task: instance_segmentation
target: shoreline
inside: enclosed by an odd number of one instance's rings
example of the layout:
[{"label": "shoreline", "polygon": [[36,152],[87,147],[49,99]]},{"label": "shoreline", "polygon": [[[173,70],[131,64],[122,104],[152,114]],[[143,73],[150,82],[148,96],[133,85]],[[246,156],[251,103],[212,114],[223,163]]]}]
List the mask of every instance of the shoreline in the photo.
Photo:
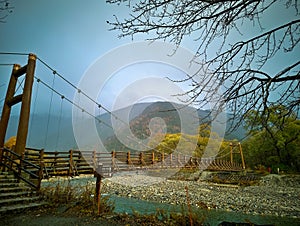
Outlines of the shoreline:
[{"label": "shoreline", "polygon": [[[104,194],[153,202],[175,205],[187,205],[186,192],[186,186],[188,189],[188,193],[191,206],[205,210],[219,210],[223,211],[265,216],[286,217],[300,219],[300,175],[278,175],[272,174],[262,177],[258,185],[246,186],[210,183],[204,180],[193,181],[171,180],[161,177],[132,172],[117,174],[110,178],[106,178],[102,180],[101,193]],[[58,183],[62,183],[70,180],[75,186],[84,187],[88,184],[95,188],[96,179],[90,175],[85,176],[83,175],[71,179],[59,177],[44,181],[43,186],[54,186]]]},{"label": "shoreline", "polygon": [[146,175],[132,174],[117,176],[103,180],[102,187],[102,193],[124,197],[138,199],[147,201],[172,204],[173,205],[186,205],[186,186],[188,189],[188,193],[191,206],[209,210],[211,209],[234,212],[238,212],[246,214],[263,215],[282,217],[300,218],[300,183],[300,176],[296,176],[292,179],[287,176],[269,175],[262,178],[259,185],[243,187],[238,185],[216,184],[203,181],[187,181],[169,180]]}]

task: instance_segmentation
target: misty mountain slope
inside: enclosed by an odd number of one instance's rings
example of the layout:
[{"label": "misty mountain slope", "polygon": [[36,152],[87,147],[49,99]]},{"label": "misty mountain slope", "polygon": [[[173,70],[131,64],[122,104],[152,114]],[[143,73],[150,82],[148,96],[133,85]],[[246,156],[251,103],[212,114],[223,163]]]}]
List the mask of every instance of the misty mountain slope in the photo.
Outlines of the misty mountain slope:
[{"label": "misty mountain slope", "polygon": [[[199,120],[192,117],[195,112],[202,119],[206,118],[209,112],[204,110],[197,110],[191,107],[187,107],[182,105],[166,102],[155,102],[153,103],[140,103],[115,111],[113,115],[120,116],[129,115],[129,126],[132,133],[139,139],[146,139],[150,134],[150,130],[149,125],[151,125],[152,132],[170,133],[169,134],[182,132],[189,134],[194,134],[192,127],[198,126]],[[53,115],[50,116],[41,114],[42,115],[31,115],[27,143],[27,147],[42,148],[46,150],[66,150],[78,148],[74,135],[71,115],[64,115],[61,117]],[[108,113],[104,113],[96,117],[105,123],[96,122],[94,118],[88,119],[95,122],[99,137],[108,150],[126,150],[127,148],[119,142],[112,127],[112,116]],[[18,116],[12,116],[9,123],[6,140],[12,136],[16,136],[18,121]],[[245,135],[245,130],[240,127],[231,134],[225,134],[225,139],[242,139]],[[123,133],[125,124],[120,123],[121,126],[114,129],[119,133]],[[85,141],[92,146],[95,142],[93,139]],[[161,126],[165,123],[166,127]],[[192,122],[196,124],[191,126]]]}]

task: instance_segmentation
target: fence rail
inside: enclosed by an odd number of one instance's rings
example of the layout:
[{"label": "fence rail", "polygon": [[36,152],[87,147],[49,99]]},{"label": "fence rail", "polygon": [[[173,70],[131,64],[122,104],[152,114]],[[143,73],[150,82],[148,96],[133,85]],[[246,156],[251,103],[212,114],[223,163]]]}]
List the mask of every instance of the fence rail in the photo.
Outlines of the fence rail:
[{"label": "fence rail", "polygon": [[[145,152],[120,152],[114,151],[110,153],[106,152],[86,151],[73,150],[65,151],[46,152],[42,149],[26,148],[24,156],[19,156],[13,152],[6,149],[5,148],[1,157],[2,166],[10,169],[22,167],[22,171],[26,172],[27,168],[36,166],[40,178],[48,178],[54,176],[74,176],[82,174],[94,174],[96,170],[104,177],[110,177],[114,172],[136,170],[162,169],[173,168],[196,168],[219,171],[239,171],[243,170],[242,165],[237,163],[223,160],[207,159],[203,159],[180,154],[167,154],[153,151]],[[20,165],[16,165],[16,161],[12,159],[16,159],[20,161]],[[13,158],[6,156],[10,156],[14,154]]]},{"label": "fence rail", "polygon": [[13,172],[18,180],[21,180],[28,184],[37,190],[39,190],[42,177],[43,177],[43,167],[44,169],[43,161],[39,161],[39,164],[36,164],[31,161],[25,160],[24,155],[20,155],[16,153],[15,152],[5,148],[1,148],[0,163],[1,168],[2,166],[2,171],[6,171],[8,170]]}]

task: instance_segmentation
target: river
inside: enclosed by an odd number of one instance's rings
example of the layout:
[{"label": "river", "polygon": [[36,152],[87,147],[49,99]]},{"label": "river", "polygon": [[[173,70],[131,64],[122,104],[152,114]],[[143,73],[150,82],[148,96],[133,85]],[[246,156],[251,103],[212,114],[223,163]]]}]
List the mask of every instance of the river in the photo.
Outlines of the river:
[{"label": "river", "polygon": [[[300,218],[283,217],[268,215],[251,214],[247,214],[240,212],[230,211],[226,211],[211,209],[210,210],[193,207],[192,211],[197,214],[200,218],[204,217],[204,223],[213,226],[218,225],[222,222],[246,223],[250,222],[257,225],[276,225],[280,226],[285,225],[300,225]],[[146,201],[138,199],[118,196],[109,194],[109,198],[114,204],[115,208],[115,213],[123,213],[132,214],[135,212],[148,215],[151,214],[156,214],[158,210],[163,210],[165,214],[174,213],[182,213],[184,210],[187,214],[187,207],[183,207],[179,205],[175,205],[164,203]],[[58,183],[64,186],[68,185],[79,189],[78,192],[86,187],[87,184],[90,184],[94,189],[95,178],[89,176],[85,178],[76,178],[68,180],[62,178],[58,178],[50,181],[44,180],[41,187],[55,187]],[[103,196],[107,196],[108,194],[103,194]]]},{"label": "river", "polygon": [[[218,225],[222,222],[246,223],[250,222],[257,225],[287,225],[291,226],[293,225],[297,226],[300,225],[300,221],[299,219],[284,217],[253,215],[246,214],[228,211],[214,210],[204,210],[197,208],[192,208],[199,217],[204,217],[204,223],[213,226]],[[110,200],[114,202],[115,206],[115,213],[124,213],[133,214],[134,211],[140,214],[155,214],[158,209],[162,209],[166,213],[175,212],[182,213],[182,207],[180,206],[162,203],[139,200],[135,199],[116,196],[111,196]],[[187,211],[187,208],[184,208],[184,211]]]}]

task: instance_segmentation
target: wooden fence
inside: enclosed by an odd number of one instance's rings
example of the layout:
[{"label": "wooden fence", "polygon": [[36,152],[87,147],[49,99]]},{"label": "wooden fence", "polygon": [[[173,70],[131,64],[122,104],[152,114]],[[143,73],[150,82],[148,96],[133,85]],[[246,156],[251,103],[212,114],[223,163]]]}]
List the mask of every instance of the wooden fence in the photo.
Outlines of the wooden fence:
[{"label": "wooden fence", "polygon": [[202,159],[180,154],[166,154],[153,151],[151,152],[110,152],[112,153],[91,151],[87,152],[76,150],[63,151],[57,152],[45,152],[41,150],[27,148],[25,154],[25,159],[29,160],[38,165],[42,162],[44,166],[44,170],[43,172],[44,178],[48,178],[52,176],[63,175],[74,176],[82,174],[90,174],[94,173],[96,169],[101,170],[101,174],[105,177],[110,177],[114,172],[136,170],[158,169],[175,168],[197,168],[210,170],[227,171],[240,171],[244,168],[240,164],[223,160],[206,159]]},{"label": "wooden fence", "polygon": [[[41,181],[43,177],[43,170],[44,168],[43,161],[40,160],[40,156],[38,156],[38,161],[34,163],[24,158],[24,155],[20,155],[11,150],[10,150],[6,148],[2,148],[1,150],[0,157],[0,166],[2,171],[9,171],[13,172],[16,177],[19,181],[21,180],[28,184],[37,190],[41,189],[40,188]],[[41,152],[42,154],[42,149]]]},{"label": "wooden fence", "polygon": [[87,152],[77,150],[46,152],[42,149],[26,148],[24,155],[19,155],[13,151],[4,148],[0,150],[0,166],[2,171],[13,171],[17,178],[24,181],[39,191],[40,183],[43,178],[48,178],[54,176],[76,176],[82,174],[94,174],[97,178],[111,177],[114,172],[122,171],[139,170],[164,169],[171,168],[196,168],[204,170],[217,171],[242,171],[245,167],[235,162],[209,158],[203,159],[188,156],[180,154],[168,154],[156,152],[117,152],[114,151],[110,153],[93,151]]}]

